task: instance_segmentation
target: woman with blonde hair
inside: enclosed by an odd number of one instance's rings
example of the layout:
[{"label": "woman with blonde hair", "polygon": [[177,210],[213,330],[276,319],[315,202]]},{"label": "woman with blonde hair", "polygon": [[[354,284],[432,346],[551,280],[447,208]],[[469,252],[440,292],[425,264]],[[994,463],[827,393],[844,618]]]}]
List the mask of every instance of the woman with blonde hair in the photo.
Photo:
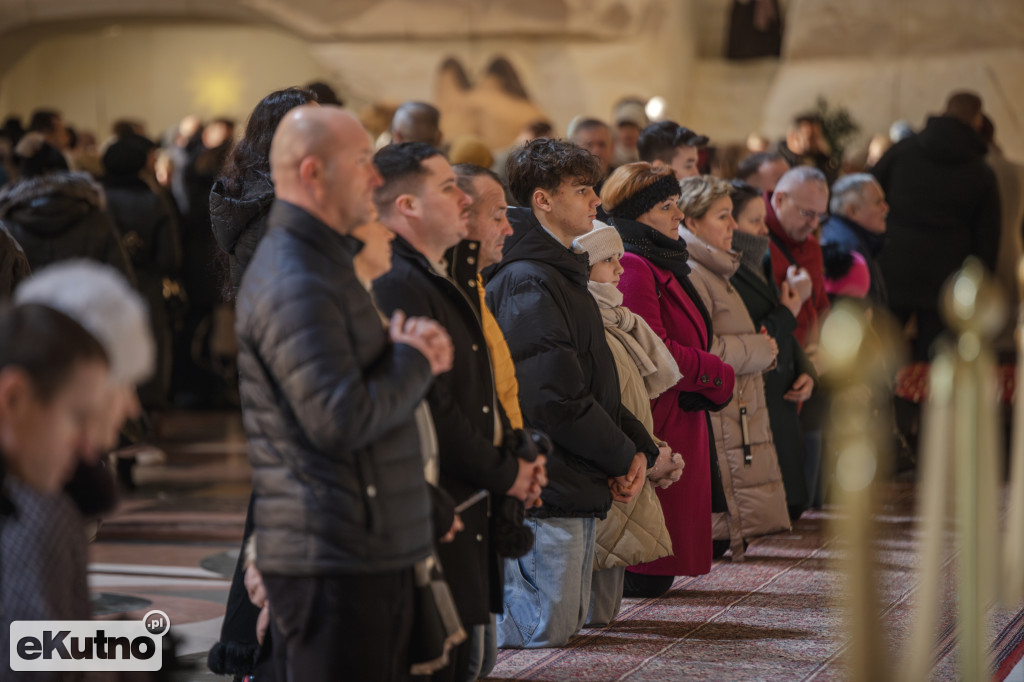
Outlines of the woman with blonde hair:
[{"label": "woman with blonde hair", "polygon": [[728,507],[726,514],[715,514],[712,531],[716,540],[730,540],[734,562],[742,559],[745,539],[791,529],[782,477],[772,436],[762,374],[776,367],[778,344],[766,331],[759,333],[752,321],[743,300],[729,281],[741,265],[741,254],[732,249],[733,234],[736,229],[729,182],[710,176],[699,176],[681,181],[679,206],[684,216],[680,235],[689,249],[693,283],[712,319],[714,330],[711,351],[734,368],[736,376],[735,392],[725,409],[711,416],[723,486]]},{"label": "woman with blonde hair", "polygon": [[670,488],[657,490],[675,554],[628,568],[625,578],[624,596],[658,597],[670,588],[675,575],[702,575],[710,570],[712,555],[711,523],[713,480],[717,466],[712,467],[707,410],[718,410],[730,401],[735,377],[731,367],[710,351],[712,336],[711,319],[690,279],[687,248],[676,232],[682,215],[676,205],[680,187],[670,168],[654,168],[647,162],[637,162],[620,167],[607,179],[601,194],[603,204],[624,245],[618,289],[623,293],[622,305],[643,319],[666,345],[683,377],[652,401],[653,432],[684,458],[686,474]]}]

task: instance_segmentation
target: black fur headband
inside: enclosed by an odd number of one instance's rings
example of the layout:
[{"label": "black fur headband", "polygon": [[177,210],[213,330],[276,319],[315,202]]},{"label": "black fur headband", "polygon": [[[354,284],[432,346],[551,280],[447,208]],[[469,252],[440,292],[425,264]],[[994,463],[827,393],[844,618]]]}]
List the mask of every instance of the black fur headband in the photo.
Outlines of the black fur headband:
[{"label": "black fur headband", "polygon": [[635,220],[655,206],[669,198],[680,194],[680,186],[673,173],[661,177],[652,184],[619,204],[607,212],[612,216],[631,220]]}]

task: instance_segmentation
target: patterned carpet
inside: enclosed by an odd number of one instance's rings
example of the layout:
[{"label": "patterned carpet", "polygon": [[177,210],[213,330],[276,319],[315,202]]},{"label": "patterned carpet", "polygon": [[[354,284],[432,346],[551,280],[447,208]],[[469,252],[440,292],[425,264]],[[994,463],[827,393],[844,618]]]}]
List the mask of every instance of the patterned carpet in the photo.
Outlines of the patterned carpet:
[{"label": "patterned carpet", "polygon": [[[829,512],[806,513],[790,533],[761,539],[751,544],[745,563],[716,562],[708,576],[678,579],[669,594],[657,600],[625,600],[619,619],[605,628],[585,630],[564,649],[501,651],[491,680],[667,681],[672,680],[844,680],[846,643],[840,612],[833,600],[845,582],[835,562],[843,550],[842,540],[825,535]],[[877,565],[883,609],[881,622],[894,653],[908,637],[915,589],[914,569],[913,485],[893,484],[884,513],[878,518],[879,531]],[[1003,680],[1021,657],[1024,634],[1024,612],[997,611],[992,615],[993,666],[996,680]],[[955,633],[951,603],[943,607],[936,648],[933,679],[956,679]],[[946,594],[951,594],[955,556],[949,544],[944,558]]]}]

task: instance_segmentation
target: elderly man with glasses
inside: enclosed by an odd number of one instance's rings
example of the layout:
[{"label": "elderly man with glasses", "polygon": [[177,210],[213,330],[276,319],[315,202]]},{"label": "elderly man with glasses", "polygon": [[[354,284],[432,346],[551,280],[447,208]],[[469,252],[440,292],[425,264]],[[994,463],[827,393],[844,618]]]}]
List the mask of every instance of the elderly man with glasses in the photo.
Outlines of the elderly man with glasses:
[{"label": "elderly man with glasses", "polygon": [[[815,167],[799,166],[788,171],[779,180],[773,192],[765,192],[766,218],[771,240],[771,256],[773,276],[778,285],[787,279],[804,301],[797,316],[797,326],[794,335],[821,376],[824,369],[818,360],[817,345],[821,321],[829,309],[829,302],[825,289],[822,251],[816,234],[827,219],[829,188],[825,175]],[[821,451],[821,422],[827,407],[824,394],[816,388],[809,400],[804,403],[800,415],[806,453],[805,470],[811,507],[821,507],[820,471]],[[811,290],[806,292],[808,280]]]}]

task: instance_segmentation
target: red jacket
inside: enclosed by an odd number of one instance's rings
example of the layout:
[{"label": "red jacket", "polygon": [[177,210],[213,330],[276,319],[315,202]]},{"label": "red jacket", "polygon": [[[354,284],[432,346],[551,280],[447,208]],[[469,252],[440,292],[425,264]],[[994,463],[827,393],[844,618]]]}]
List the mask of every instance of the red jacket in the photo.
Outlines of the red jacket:
[{"label": "red jacket", "polygon": [[[797,317],[797,328],[793,334],[804,349],[818,342],[821,321],[830,308],[829,300],[825,289],[823,257],[820,245],[815,237],[810,236],[802,242],[795,242],[787,236],[778,220],[771,202],[771,192],[766,192],[764,196],[767,212],[766,221],[772,237],[770,249],[773,273],[776,284],[780,285],[785,280],[788,267],[794,263],[809,271],[812,283],[812,296],[803,305]],[[788,251],[789,255],[781,248],[777,242],[784,244]]]},{"label": "red jacket", "polygon": [[637,255],[626,252],[620,261],[624,270],[618,286],[623,294],[623,305],[645,320],[667,346],[683,375],[678,383],[651,402],[655,435],[669,443],[673,451],[682,454],[686,464],[682,478],[667,489],[656,488],[672,543],[674,555],[631,567],[632,572],[655,575],[699,575],[709,572],[712,560],[710,447],[706,413],[685,411],[679,407],[679,392],[701,393],[716,404],[728,401],[733,391],[735,380],[733,368],[708,351],[710,339],[703,317],[674,275]]}]

